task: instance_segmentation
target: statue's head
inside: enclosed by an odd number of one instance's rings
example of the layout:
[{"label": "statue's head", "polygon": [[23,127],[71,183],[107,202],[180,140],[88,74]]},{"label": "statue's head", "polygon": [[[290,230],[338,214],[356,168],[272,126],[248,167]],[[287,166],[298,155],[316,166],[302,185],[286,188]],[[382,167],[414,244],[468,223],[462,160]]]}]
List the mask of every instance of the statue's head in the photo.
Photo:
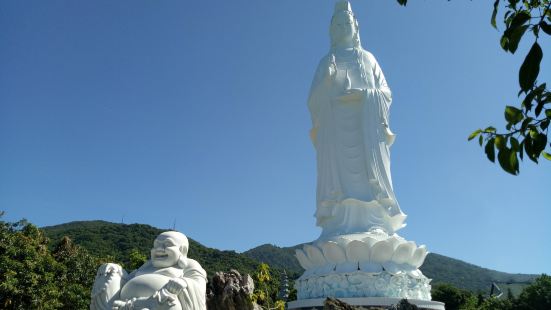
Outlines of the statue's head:
[{"label": "statue's head", "polygon": [[352,11],[350,3],[347,1],[340,1],[336,3],[330,27],[331,47],[333,48],[338,45],[347,46],[354,48],[360,48],[361,46],[359,35],[358,23]]},{"label": "statue's head", "polygon": [[161,268],[175,266],[182,260],[186,258],[188,252],[189,244],[187,237],[182,233],[174,231],[169,231],[160,234],[155,240],[153,247],[151,250],[151,262],[154,267]]}]

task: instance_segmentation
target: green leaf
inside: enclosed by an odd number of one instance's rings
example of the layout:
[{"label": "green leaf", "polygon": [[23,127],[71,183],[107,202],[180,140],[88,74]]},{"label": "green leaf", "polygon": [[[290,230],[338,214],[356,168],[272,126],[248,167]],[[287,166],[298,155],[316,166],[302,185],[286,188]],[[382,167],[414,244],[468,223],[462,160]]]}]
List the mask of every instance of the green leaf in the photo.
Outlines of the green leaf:
[{"label": "green leaf", "polygon": [[519,73],[519,82],[521,89],[525,92],[532,88],[534,84],[539,73],[540,67],[540,63],[542,59],[543,55],[542,49],[537,42],[534,42],[523,63],[521,66]]},{"label": "green leaf", "polygon": [[551,120],[549,119],[547,119],[545,120],[540,123],[540,127],[543,131],[547,129],[549,125]]},{"label": "green leaf", "polygon": [[547,118],[551,118],[551,109],[546,109],[545,112],[545,114]]},{"label": "green leaf", "polygon": [[507,140],[503,136],[499,135],[495,137],[495,147],[499,150],[504,149],[506,146],[506,142]]},{"label": "green leaf", "polygon": [[507,47],[509,51],[513,54],[515,53],[518,47],[520,41],[526,31],[529,27],[529,25],[523,25],[516,28],[512,31],[508,37],[508,43]]},{"label": "green leaf", "polygon": [[546,148],[547,142],[547,137],[546,135],[542,133],[538,133],[536,137],[532,140],[534,140],[533,147],[534,154],[536,157],[540,155],[544,150]]},{"label": "green leaf", "polygon": [[551,161],[551,154],[550,154],[546,152],[542,152],[542,156],[546,159]]},{"label": "green leaf", "polygon": [[524,147],[526,154],[530,160],[535,161],[533,162],[538,163],[538,156],[535,155],[533,145],[533,141],[530,136],[526,136],[524,141]]},{"label": "green leaf", "polygon": [[485,152],[487,156],[487,157],[491,162],[495,162],[495,150],[494,145],[495,139],[493,138],[489,140],[488,141],[485,147]]},{"label": "green leaf", "polygon": [[534,118],[528,117],[522,122],[521,129],[522,132],[526,131],[527,128],[530,123],[533,119]]},{"label": "green leaf", "polygon": [[497,29],[496,22],[496,17],[498,12],[498,8],[500,0],[495,0],[493,7],[493,10],[491,18],[491,25],[496,29]]},{"label": "green leaf", "polygon": [[407,4],[407,0],[397,0],[400,5],[405,6]]},{"label": "green leaf", "polygon": [[500,40],[500,44],[503,50],[508,51],[508,46],[509,38],[504,35],[503,35]]},{"label": "green leaf", "polygon": [[540,27],[546,34],[551,35],[551,25],[546,23],[545,21],[541,21],[541,23],[539,25]]},{"label": "green leaf", "polygon": [[470,141],[480,134],[483,131],[480,129],[478,129],[476,130],[469,135],[468,140],[469,141]]},{"label": "green leaf", "polygon": [[513,151],[518,151],[520,149],[520,145],[517,139],[513,137],[511,137],[510,140],[511,147]]},{"label": "green leaf", "polygon": [[483,137],[481,134],[479,137],[479,145],[482,146],[483,144]]},{"label": "green leaf", "polygon": [[518,174],[519,168],[517,156],[517,153],[508,148],[504,148],[499,151],[498,155],[498,159],[499,163],[502,168],[502,169],[511,174],[516,175]]},{"label": "green leaf", "polygon": [[491,126],[490,126],[486,128],[485,127],[484,132],[491,133],[496,132],[496,128],[495,128]]},{"label": "green leaf", "polygon": [[519,11],[513,18],[509,27],[506,31],[511,30],[511,31],[520,26],[524,24],[531,19],[531,15],[529,11]]},{"label": "green leaf", "polygon": [[[531,110],[532,106],[532,102],[536,97],[541,96],[543,92],[544,92],[546,87],[546,83],[543,83],[533,90],[528,92],[528,93],[523,101],[522,105],[526,110],[527,112]],[[522,89],[519,94],[522,93]]]},{"label": "green leaf", "polygon": [[506,106],[505,113],[504,111],[505,118],[509,123],[516,124],[523,120],[524,116],[521,110],[515,107],[511,106]]}]

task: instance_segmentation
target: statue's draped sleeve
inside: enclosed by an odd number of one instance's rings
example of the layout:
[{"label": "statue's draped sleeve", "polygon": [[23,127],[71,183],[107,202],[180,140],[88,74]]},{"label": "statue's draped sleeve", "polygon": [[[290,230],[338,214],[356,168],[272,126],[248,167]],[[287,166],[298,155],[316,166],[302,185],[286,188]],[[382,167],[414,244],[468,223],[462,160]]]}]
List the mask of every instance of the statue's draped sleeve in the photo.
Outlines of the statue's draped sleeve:
[{"label": "statue's draped sleeve", "polygon": [[319,116],[321,108],[325,101],[329,99],[325,94],[323,88],[323,80],[327,71],[329,67],[329,56],[324,56],[321,60],[317,68],[311,85],[310,92],[308,100],[308,107],[310,111],[312,122],[312,128],[310,132],[310,136],[315,146],[316,144],[316,137],[320,124]]},{"label": "statue's draped sleeve", "polygon": [[183,278],[187,284],[187,286],[179,295],[179,299],[182,305],[182,309],[206,310],[206,272],[197,261],[187,258],[187,265],[184,271]]}]

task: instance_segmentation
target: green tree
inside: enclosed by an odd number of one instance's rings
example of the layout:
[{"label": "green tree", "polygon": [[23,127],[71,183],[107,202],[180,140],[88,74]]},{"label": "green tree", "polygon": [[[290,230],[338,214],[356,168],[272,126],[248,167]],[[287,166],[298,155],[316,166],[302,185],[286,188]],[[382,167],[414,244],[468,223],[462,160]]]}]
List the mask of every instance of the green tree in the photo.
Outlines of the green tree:
[{"label": "green tree", "polygon": [[62,306],[58,309],[87,309],[89,305],[90,294],[97,268],[102,261],[91,255],[83,248],[73,243],[69,237],[65,237],[55,245],[52,255],[57,262],[61,264],[62,270],[61,274],[57,278],[57,284],[61,291]]},{"label": "green tree", "polygon": [[129,258],[130,258],[129,271],[135,270],[142,266],[147,260],[147,256],[144,254],[138,249],[134,248],[130,253]]},{"label": "green tree", "polygon": [[491,297],[484,300],[484,302],[476,309],[485,310],[512,310],[514,309],[513,304],[510,299],[500,299],[495,297]]},{"label": "green tree", "polygon": [[524,289],[519,296],[515,303],[514,309],[525,310],[538,310],[551,309],[551,276],[550,276],[544,274],[537,278],[534,283]]},{"label": "green tree", "polygon": [[48,240],[37,227],[23,220],[15,223],[0,222],[0,308],[5,309],[58,309],[63,305],[59,300],[62,293],[56,280],[59,274],[63,273],[63,268],[50,254],[47,247]]},{"label": "green tree", "polygon": [[[551,120],[551,94],[545,82],[538,80],[541,62],[543,58],[543,51],[538,41],[541,36],[551,35],[551,0],[509,0],[501,2],[501,0],[494,0],[491,25],[498,30],[496,19],[502,2],[505,10],[503,17],[504,28],[500,40],[500,45],[506,52],[515,53],[523,36],[529,32],[533,38],[533,43],[518,72],[518,77],[520,90],[518,94],[519,98],[517,106],[506,106],[504,113],[506,124],[506,131],[499,131],[494,127],[490,126],[483,129],[479,129],[470,134],[467,140],[472,140],[478,137],[479,145],[483,146],[488,159],[493,162],[497,159],[503,170],[514,175],[519,173],[519,159],[523,160],[525,156],[537,163],[541,156],[551,161],[551,154],[545,150],[550,148],[548,137],[548,130]],[[407,0],[397,0],[399,4],[406,5]]]},{"label": "green tree", "polygon": [[272,274],[269,265],[265,263],[261,263],[258,267],[257,271],[254,276],[255,284],[255,290],[252,296],[252,300],[260,305],[263,309],[272,310],[285,310],[285,302],[281,300],[277,300],[277,296],[279,281],[275,281],[279,278]]},{"label": "green tree", "polygon": [[459,310],[476,309],[478,302],[477,297],[468,291],[459,289],[449,284],[439,284],[434,286],[433,287],[431,293],[433,300],[443,302],[447,310]]}]

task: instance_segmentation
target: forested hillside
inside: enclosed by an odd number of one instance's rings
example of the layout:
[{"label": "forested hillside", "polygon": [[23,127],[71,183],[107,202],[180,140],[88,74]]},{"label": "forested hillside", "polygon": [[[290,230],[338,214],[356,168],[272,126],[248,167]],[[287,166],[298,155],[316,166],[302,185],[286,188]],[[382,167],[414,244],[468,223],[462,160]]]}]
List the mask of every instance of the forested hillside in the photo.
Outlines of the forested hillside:
[{"label": "forested hillside", "polygon": [[[101,221],[80,221],[42,228],[48,238],[55,242],[67,235],[72,241],[83,247],[95,256],[102,257],[112,256],[114,260],[128,266],[131,251],[135,249],[148,257],[155,237],[165,230],[142,224],[120,224]],[[198,261],[207,271],[210,277],[217,271],[227,271],[235,269],[245,273],[253,274],[259,265],[257,261],[233,251],[223,251],[206,247],[192,239],[188,237],[190,244],[189,257]]]},{"label": "forested hillside", "polygon": [[[68,236],[77,244],[81,245],[94,255],[101,257],[112,256],[116,261],[128,264],[131,250],[136,249],[148,256],[149,250],[155,237],[163,230],[142,224],[119,224],[101,221],[81,221],[42,228],[47,236],[54,241],[60,240],[64,236]],[[241,254],[233,251],[222,251],[204,246],[190,238],[190,251],[189,256],[199,261],[209,273],[209,277],[216,271],[226,271],[233,268],[251,274],[256,270],[260,262],[264,262],[270,265],[275,271],[286,270],[290,278],[297,278],[303,271],[294,256],[294,249],[302,245],[282,248],[267,244],[256,247]],[[520,284],[520,288],[534,280],[537,275],[513,274],[491,270],[441,255],[434,253],[430,253],[421,269],[425,275],[433,280],[432,284],[448,283],[460,288],[476,292],[488,292],[492,282],[501,283],[504,288],[509,284]]]}]

